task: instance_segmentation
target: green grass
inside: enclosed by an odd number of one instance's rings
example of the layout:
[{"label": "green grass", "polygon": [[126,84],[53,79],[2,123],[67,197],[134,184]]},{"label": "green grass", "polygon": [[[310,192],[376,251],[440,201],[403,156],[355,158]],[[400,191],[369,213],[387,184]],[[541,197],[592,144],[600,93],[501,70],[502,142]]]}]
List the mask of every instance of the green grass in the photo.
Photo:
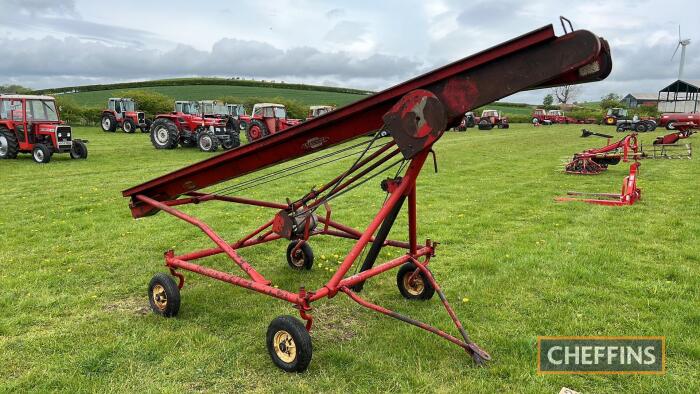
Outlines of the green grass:
[{"label": "green grass", "polygon": [[[184,85],[180,86],[166,86],[144,87],[138,89],[155,91],[171,97],[175,100],[197,100],[214,99],[225,96],[235,96],[243,99],[247,97],[257,97],[266,98],[279,97],[296,100],[306,105],[334,104],[340,106],[353,102],[365,97],[364,95],[335,92],[307,90],[298,90],[282,88],[215,85]],[[120,97],[122,93],[134,89],[113,89],[106,90],[81,92],[65,95],[74,99],[79,105],[94,106],[104,106],[109,97]]]},{"label": "green grass", "polygon": [[[700,388],[699,298],[700,204],[697,197],[699,161],[643,161],[639,179],[643,200],[631,207],[605,207],[576,203],[555,203],[552,199],[568,190],[618,192],[628,166],[618,164],[599,176],[573,176],[560,173],[560,160],[582,149],[603,144],[602,139],[581,139],[579,126],[532,127],[518,124],[510,129],[487,132],[448,133],[436,145],[439,174],[428,164],[419,179],[419,237],[441,242],[431,267],[470,334],[495,359],[487,368],[476,368],[463,350],[428,333],[360,307],[342,295],[314,304],[313,360],[306,374],[286,374],[274,367],[266,352],[264,338],[268,323],[278,315],[297,313],[289,304],[203,277],[187,274],[179,317],[167,320],[149,312],[145,287],[154,273],[164,272],[162,252],[173,247],[180,253],[212,245],[199,231],[164,213],[134,221],[119,191],[180,167],[212,156],[192,149],[154,151],[146,135],[104,134],[93,128],[76,128],[75,136],[90,139],[88,161],[73,161],[57,154],[49,165],[37,165],[27,156],[0,163],[0,391],[121,392],[241,392],[558,392],[563,385],[581,392],[697,392]],[[668,372],[665,376],[536,375],[537,335],[663,335],[667,337]],[[291,272],[284,259],[285,242],[279,241],[240,252],[277,286],[294,291],[303,284],[312,289],[322,285],[352,245],[350,241],[317,238],[310,241],[318,258],[312,272]],[[455,332],[437,298],[422,303],[402,300],[392,271],[367,283],[365,298]],[[269,218],[274,211],[213,202],[187,208],[232,241]],[[333,215],[339,220],[363,229],[384,198],[375,181],[333,202]],[[279,200],[299,195],[350,165],[338,162],[249,192],[246,196]],[[203,261],[220,269],[233,269],[227,260],[217,256]],[[405,239],[405,214],[397,222],[393,238]],[[381,258],[398,257],[397,250],[384,250]],[[646,143],[661,133],[649,133],[640,138]]]}]

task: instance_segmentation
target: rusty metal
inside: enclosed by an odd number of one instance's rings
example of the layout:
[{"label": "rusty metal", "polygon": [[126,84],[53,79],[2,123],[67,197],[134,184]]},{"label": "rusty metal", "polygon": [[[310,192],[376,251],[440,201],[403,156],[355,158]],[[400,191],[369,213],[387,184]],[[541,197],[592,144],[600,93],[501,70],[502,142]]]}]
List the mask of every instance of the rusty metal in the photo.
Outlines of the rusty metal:
[{"label": "rusty metal", "polygon": [[[605,78],[611,70],[610,52],[606,42],[590,32],[578,30],[557,38],[549,25],[472,56],[465,58],[287,130],[160,177],[124,191],[123,196],[129,199],[132,215],[137,218],[163,211],[200,228],[214,243],[216,247],[179,255],[170,250],[164,257],[169,269],[190,271],[292,303],[310,331],[312,325],[311,304],[320,299],[333,297],[341,291],[359,304],[430,331],[464,348],[478,364],[488,360],[490,356],[472,341],[427,266],[436,251],[437,242],[427,239],[424,244],[418,242],[416,181],[432,148],[447,128],[457,125],[465,112],[522,90],[593,81]],[[268,202],[219,193],[203,193],[198,190],[296,158],[310,154],[377,131],[356,160],[345,172],[296,199],[288,199],[283,203]],[[238,250],[281,239],[304,243],[306,247],[315,236],[332,236],[356,241],[325,285],[312,291],[301,288],[296,292],[277,288],[238,254]],[[420,322],[362,300],[352,289],[359,289],[367,280],[405,264],[413,264],[438,295],[462,339]],[[243,204],[271,209],[270,217],[239,241],[227,242],[202,221],[176,209],[178,205],[199,204],[211,201]],[[394,168],[398,168],[394,177],[382,182],[387,198],[365,229],[359,231],[332,219],[330,201]],[[240,268],[247,278],[206,267],[192,261],[224,253]],[[389,232],[406,199],[408,203],[408,241],[387,239]],[[386,247],[400,248],[405,254],[379,263],[379,251]],[[290,357],[291,352],[274,345],[289,342],[281,336],[269,346],[284,353],[272,357]],[[358,273],[349,273],[370,243],[369,252]],[[393,141],[379,146],[378,139],[387,132]],[[264,175],[260,184],[276,179],[273,173]],[[296,171],[298,163],[279,171]],[[246,188],[255,183],[254,179],[241,182]]]},{"label": "rusty metal", "polygon": [[591,149],[578,153],[574,154],[573,158],[565,167],[565,172],[572,174],[582,174],[586,175],[599,174],[607,169],[608,165],[617,165],[620,161],[627,162],[630,160],[637,160],[639,153],[639,147],[636,133],[632,133],[615,143],[608,143],[605,147]]}]

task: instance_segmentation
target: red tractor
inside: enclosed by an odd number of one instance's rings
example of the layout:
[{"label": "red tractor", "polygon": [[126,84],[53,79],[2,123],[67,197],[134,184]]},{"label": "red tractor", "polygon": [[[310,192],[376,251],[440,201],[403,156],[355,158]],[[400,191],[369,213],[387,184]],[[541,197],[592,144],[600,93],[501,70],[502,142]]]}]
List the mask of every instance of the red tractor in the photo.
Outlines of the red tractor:
[{"label": "red tractor", "polygon": [[302,122],[298,119],[288,119],[285,106],[281,104],[267,103],[259,103],[254,105],[252,115],[240,117],[241,121],[246,123],[246,135],[249,143],[255,141],[271,134],[275,134]]},{"label": "red tractor", "polygon": [[479,130],[491,130],[495,126],[500,129],[505,129],[509,128],[508,120],[507,117],[503,116],[501,112],[496,110],[483,110],[481,117],[477,117],[475,120],[478,126]]},{"label": "red tractor", "polygon": [[561,124],[578,123],[576,119],[566,116],[562,111],[558,110],[551,110],[547,111],[543,109],[535,109],[532,114],[532,123],[538,123],[546,125],[551,124]]},{"label": "red tractor", "polygon": [[15,159],[19,153],[31,153],[34,160],[38,163],[48,163],[54,153],[69,153],[72,159],[86,159],[88,154],[86,141],[72,138],[72,130],[70,126],[63,123],[59,117],[59,112],[56,107],[54,98],[49,96],[21,95],[0,95],[0,159]]},{"label": "red tractor", "polygon": [[126,133],[134,133],[138,126],[142,133],[146,133],[150,130],[151,120],[145,118],[145,113],[136,109],[136,104],[132,98],[109,98],[108,103],[108,109],[102,111],[101,126],[104,132],[115,132],[118,125]]},{"label": "red tractor", "polygon": [[184,147],[192,147],[197,146],[201,150],[207,152],[215,152],[221,144],[223,149],[228,150],[240,145],[239,130],[227,126],[227,119],[216,117],[203,116],[198,102],[192,101],[176,101],[175,106],[175,111],[167,114],[159,114],[151,125],[150,134],[153,146],[157,149],[173,149],[180,145]]}]

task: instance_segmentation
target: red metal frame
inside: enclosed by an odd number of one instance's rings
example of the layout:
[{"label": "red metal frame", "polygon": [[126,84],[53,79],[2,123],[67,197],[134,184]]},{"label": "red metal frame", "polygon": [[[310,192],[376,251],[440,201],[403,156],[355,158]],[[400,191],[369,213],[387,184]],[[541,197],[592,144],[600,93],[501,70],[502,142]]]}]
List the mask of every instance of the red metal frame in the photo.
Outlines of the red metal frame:
[{"label": "red metal frame", "polygon": [[619,163],[620,161],[627,162],[631,159],[637,160],[639,156],[639,146],[636,133],[631,133],[619,141],[600,148],[594,148],[575,154],[572,160],[566,164],[565,172],[572,174],[579,174],[590,175],[599,174],[607,169],[608,165],[614,165]]},{"label": "red metal frame", "polygon": [[[184,278],[176,269],[191,271],[290,302],[297,308],[308,329],[312,327],[311,302],[343,293],[361,305],[429,331],[464,348],[478,364],[491,357],[472,342],[427,266],[435,253],[437,244],[429,239],[423,244],[418,243],[416,181],[433,145],[446,129],[459,123],[465,112],[522,90],[602,80],[610,73],[612,64],[607,43],[589,31],[574,31],[557,38],[549,25],[472,56],[463,59],[327,114],[265,138],[126,190],[122,194],[129,199],[132,214],[136,219],[163,211],[198,227],[215,243],[216,247],[178,255],[171,250],[165,253],[165,263],[183,286]],[[340,175],[297,200],[284,204],[196,191],[204,188],[357,138],[382,130],[388,131],[393,140],[357,162]],[[302,287],[296,292],[277,288],[236,251],[241,249],[285,238],[300,244],[321,235],[352,239],[355,243],[327,283],[318,289],[310,291]],[[416,266],[413,275],[422,275],[437,292],[461,339],[424,323],[363,300],[357,293],[366,280],[407,263]],[[400,154],[408,165],[402,175],[382,183],[388,194],[386,201],[365,229],[360,231],[333,220],[329,199],[363,182],[369,173]],[[274,209],[273,217],[239,240],[228,243],[203,222],[176,209],[180,205],[204,203],[208,201],[230,202]],[[192,261],[224,253],[248,276],[243,277],[205,267]],[[386,239],[404,201],[408,202],[408,242]],[[405,248],[405,255],[378,264],[374,264],[382,247]],[[372,243],[359,273],[345,277],[369,243]],[[315,210],[325,209],[325,215],[315,215]]]},{"label": "red metal frame", "polygon": [[596,198],[582,198],[582,199],[566,197],[559,197],[554,200],[560,202],[576,201],[609,206],[617,206],[632,205],[641,198],[641,190],[637,186],[637,175],[640,162],[635,162],[630,165],[629,175],[624,178],[620,194],[608,193],[594,193],[568,192],[567,195],[572,196],[588,196]]}]

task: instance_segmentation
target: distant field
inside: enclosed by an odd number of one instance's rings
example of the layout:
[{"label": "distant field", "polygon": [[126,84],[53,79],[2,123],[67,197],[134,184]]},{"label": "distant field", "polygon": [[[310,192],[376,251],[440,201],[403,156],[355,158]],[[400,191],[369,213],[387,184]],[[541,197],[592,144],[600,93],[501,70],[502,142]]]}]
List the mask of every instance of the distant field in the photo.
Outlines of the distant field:
[{"label": "distant field", "polygon": [[[236,96],[241,98],[252,97],[270,98],[279,97],[297,100],[305,105],[328,104],[342,106],[360,99],[366,96],[360,94],[320,91],[262,87],[213,85],[183,85],[181,86],[168,86],[142,87],[136,89],[150,90],[164,94],[176,100],[195,100],[214,99],[224,96]],[[92,91],[68,94],[65,96],[72,97],[79,105],[94,106],[104,105],[109,97],[119,97],[123,92],[134,89],[114,89],[110,90]]]}]

